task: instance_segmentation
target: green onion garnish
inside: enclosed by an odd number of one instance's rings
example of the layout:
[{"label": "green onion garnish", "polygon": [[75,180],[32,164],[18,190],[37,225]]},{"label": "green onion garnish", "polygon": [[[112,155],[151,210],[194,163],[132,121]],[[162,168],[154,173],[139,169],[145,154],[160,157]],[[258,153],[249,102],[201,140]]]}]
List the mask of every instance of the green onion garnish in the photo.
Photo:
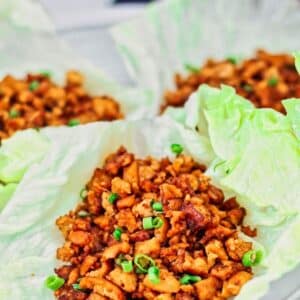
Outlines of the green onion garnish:
[{"label": "green onion garnish", "polygon": [[262,251],[258,250],[258,251],[253,250],[249,250],[244,254],[242,258],[242,262],[245,267],[251,267],[256,265],[260,263],[262,259],[263,255]]},{"label": "green onion garnish", "polygon": [[235,65],[238,63],[239,59],[235,56],[230,56],[226,58],[227,61]]},{"label": "green onion garnish", "polygon": [[192,275],[186,274],[180,279],[180,283],[183,285],[185,285],[195,283],[201,280],[201,277],[199,276]]},{"label": "green onion garnish", "polygon": [[112,204],[117,200],[119,196],[118,195],[117,193],[111,193],[108,198],[108,201]]},{"label": "green onion garnish", "polygon": [[121,262],[121,266],[123,270],[123,271],[127,273],[132,272],[133,268],[133,264],[132,261],[124,260],[126,261]]},{"label": "green onion garnish", "polygon": [[81,284],[76,283],[74,284],[72,284],[73,289],[76,290],[81,290],[80,285]]},{"label": "green onion garnish", "polygon": [[180,154],[183,150],[183,146],[182,146],[179,144],[172,144],[171,147],[171,151],[176,154]]},{"label": "green onion garnish", "polygon": [[29,85],[29,89],[30,91],[34,91],[39,87],[40,83],[37,81],[36,80],[32,81]]},{"label": "green onion garnish", "polygon": [[12,109],[9,111],[9,117],[12,118],[16,118],[20,116],[20,112],[18,110]]},{"label": "green onion garnish", "polygon": [[144,217],[142,223],[143,221],[143,228],[147,230],[153,229],[156,228],[160,228],[163,224],[163,220],[159,217]]},{"label": "green onion garnish", "polygon": [[45,286],[50,289],[54,291],[58,290],[58,289],[64,285],[65,281],[63,278],[59,277],[56,275],[50,275],[45,281]]},{"label": "green onion garnish", "polygon": [[243,87],[243,89],[247,92],[252,92],[253,91],[253,87],[251,85],[247,84],[246,83]]},{"label": "green onion garnish", "polygon": [[77,119],[70,119],[68,123],[68,127],[69,126],[71,127],[76,126],[80,124],[80,121]]},{"label": "green onion garnish", "polygon": [[162,219],[159,217],[155,217],[154,219],[153,217],[152,225],[153,223],[153,228],[158,229],[156,228],[160,228],[163,224],[164,223]]},{"label": "green onion garnish", "polygon": [[192,73],[198,73],[200,71],[200,67],[198,67],[194,65],[187,63],[184,65],[186,70]]},{"label": "green onion garnish", "polygon": [[49,78],[52,76],[52,72],[48,70],[41,70],[40,73],[42,76]]},{"label": "green onion garnish", "polygon": [[151,266],[148,270],[148,276],[150,281],[154,284],[158,284],[160,281],[160,277],[159,279],[160,272],[159,268],[155,266]]},{"label": "green onion garnish", "polygon": [[269,85],[267,86],[274,87],[278,84],[278,78],[277,78],[273,76],[274,77],[269,78],[267,84]]},{"label": "green onion garnish", "polygon": [[150,257],[146,255],[142,254],[137,254],[134,258],[134,263],[137,268],[137,273],[147,273],[148,269],[153,266],[155,266],[155,264],[154,260]]},{"label": "green onion garnish", "polygon": [[113,233],[113,238],[114,236],[115,240],[120,241],[122,233],[122,229],[120,228],[116,228]]},{"label": "green onion garnish", "polygon": [[87,194],[87,192],[86,188],[82,188],[84,189],[81,189],[80,193],[80,197],[83,201],[85,197],[86,199]]},{"label": "green onion garnish", "polygon": [[149,229],[153,229],[152,218],[153,217],[145,217],[145,219],[144,217],[142,221],[143,225],[143,228],[147,230]]},{"label": "green onion garnish", "polygon": [[164,211],[163,210],[163,206],[162,203],[158,202],[153,202],[152,205],[153,210],[160,212]]}]

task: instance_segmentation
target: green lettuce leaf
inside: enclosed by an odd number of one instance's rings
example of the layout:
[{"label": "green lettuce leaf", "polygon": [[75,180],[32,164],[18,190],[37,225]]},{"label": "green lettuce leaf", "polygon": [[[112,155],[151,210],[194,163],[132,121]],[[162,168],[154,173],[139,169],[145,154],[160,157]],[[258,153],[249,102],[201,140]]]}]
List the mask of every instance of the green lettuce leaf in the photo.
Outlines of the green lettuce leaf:
[{"label": "green lettuce leaf", "polygon": [[27,130],[22,132],[18,132],[10,139],[4,140],[2,146],[0,149],[0,181],[4,183],[14,183],[19,182],[22,178],[27,169],[35,162],[39,161],[43,157],[46,152],[48,148],[48,142],[46,138],[39,133],[34,130]]},{"label": "green lettuce leaf", "polygon": [[6,204],[12,196],[15,191],[17,184],[15,183],[11,183],[9,184],[1,184],[0,187],[0,213],[3,208],[4,208]]},{"label": "green lettuce leaf", "polygon": [[289,99],[283,101],[283,104],[287,112],[287,116],[289,119],[291,123],[291,125],[294,131],[298,138],[299,140],[300,138],[300,120],[299,116],[300,112],[300,103],[299,99]]},{"label": "green lettuce leaf", "polygon": [[0,181],[2,184],[0,187],[0,212],[12,195],[18,184],[22,179],[27,170],[36,163],[40,161],[45,155],[48,149],[48,139],[35,130],[28,130],[16,133],[12,138],[3,141],[0,150]]},{"label": "green lettuce leaf", "polygon": [[255,240],[263,247],[265,254],[264,262],[256,271],[257,276],[244,286],[237,299],[258,299],[266,293],[269,287],[270,281],[280,278],[284,274],[296,267],[300,261],[300,240],[299,236],[300,216],[300,147],[299,128],[300,112],[298,99],[291,99],[284,102],[287,113],[287,117],[271,109],[257,109],[248,101],[237,95],[234,89],[227,86],[217,89],[202,85],[197,92],[193,94],[183,109],[169,109],[166,114],[198,133],[202,137],[208,137],[215,154],[215,158],[208,171],[217,184],[227,191],[228,195],[238,195],[238,200],[247,210],[246,222],[251,226],[258,228],[258,235]]},{"label": "green lettuce leaf", "polygon": [[136,121],[101,122],[74,127],[48,128],[41,131],[49,142],[47,156],[39,163],[34,165],[27,171],[11,199],[4,208],[0,217],[0,249],[1,253],[0,262],[2,266],[0,270],[0,299],[37,300],[53,299],[52,293],[44,287],[43,282],[46,277],[52,273],[56,264],[55,253],[62,241],[55,225],[55,219],[73,208],[80,199],[79,192],[89,179],[96,167],[102,164],[105,157],[121,145],[123,145],[141,157],[152,155],[156,157],[173,156],[170,147],[171,143],[179,143],[183,145],[185,153],[192,155],[199,162],[209,164],[213,159],[211,147],[207,139],[200,139],[197,133],[186,129],[166,116],[152,120]]}]

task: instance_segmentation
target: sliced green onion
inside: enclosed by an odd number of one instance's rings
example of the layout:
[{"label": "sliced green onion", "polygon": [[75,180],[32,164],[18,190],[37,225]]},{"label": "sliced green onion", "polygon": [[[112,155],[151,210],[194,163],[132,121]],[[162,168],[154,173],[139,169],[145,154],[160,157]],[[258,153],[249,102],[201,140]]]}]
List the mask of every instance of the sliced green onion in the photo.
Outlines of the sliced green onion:
[{"label": "sliced green onion", "polygon": [[239,60],[238,57],[234,56],[228,56],[226,59],[227,61],[235,65],[237,64]]},{"label": "sliced green onion", "polygon": [[160,277],[159,279],[160,272],[159,268],[155,266],[151,266],[148,270],[148,276],[150,281],[154,284],[158,284],[160,281]]},{"label": "sliced green onion", "polygon": [[153,228],[158,229],[156,228],[160,228],[163,224],[164,223],[162,219],[159,217],[155,217],[154,219],[153,217],[152,225],[153,223]]},{"label": "sliced green onion", "polygon": [[162,203],[158,202],[154,202],[153,204],[152,202],[152,206],[153,210],[160,212],[163,211],[163,207]]},{"label": "sliced green onion", "polygon": [[80,193],[80,197],[83,201],[84,198],[86,198],[87,194],[87,192],[86,188],[82,188],[84,189],[81,189]]},{"label": "sliced green onion", "polygon": [[268,83],[267,81],[268,86],[273,87],[277,85],[278,83],[278,78],[277,78],[273,76],[274,77],[269,78]]},{"label": "sliced green onion", "polygon": [[146,230],[148,230],[156,228],[160,228],[163,224],[163,220],[159,217],[154,217],[156,218],[150,217],[144,217],[142,223],[143,221],[143,228]]},{"label": "sliced green onion", "polygon": [[12,109],[9,111],[9,117],[12,118],[16,118],[20,116],[20,112],[18,110]]},{"label": "sliced green onion", "polygon": [[81,284],[76,283],[74,284],[72,284],[73,289],[76,290],[81,290],[80,285]]},{"label": "sliced green onion", "polygon": [[35,80],[33,81],[29,84],[29,90],[31,91],[35,91],[37,88],[38,90],[38,88],[40,84],[38,81]]},{"label": "sliced green onion", "polygon": [[153,229],[152,217],[145,217],[145,219],[144,217],[142,221],[143,225],[143,228],[147,230],[152,229]]},{"label": "sliced green onion", "polygon": [[114,236],[115,240],[120,241],[122,233],[122,229],[120,228],[116,228],[113,233],[113,238]]},{"label": "sliced green onion", "polygon": [[78,216],[83,218],[89,216],[90,215],[87,211],[83,210],[80,210],[77,214]]},{"label": "sliced green onion", "polygon": [[52,76],[52,72],[48,70],[41,70],[40,73],[42,76],[49,78]]},{"label": "sliced green onion", "polygon": [[77,119],[70,119],[68,123],[68,127],[69,126],[71,127],[76,126],[80,124],[80,121]]},{"label": "sliced green onion", "polygon": [[187,63],[184,65],[186,70],[192,73],[198,73],[200,71],[200,67]]},{"label": "sliced green onion", "polygon": [[183,148],[184,147],[179,144],[172,144],[171,147],[171,151],[176,154],[178,154],[182,153],[183,149]]},{"label": "sliced green onion", "polygon": [[201,277],[199,276],[186,274],[180,279],[180,283],[183,285],[192,284],[197,282],[201,280]]},{"label": "sliced green onion", "polygon": [[119,197],[117,193],[111,193],[108,198],[109,203],[113,204],[118,198]]},{"label": "sliced green onion", "polygon": [[245,267],[251,267],[256,265],[260,263],[262,259],[263,255],[262,251],[258,250],[258,251],[253,250],[249,250],[244,254],[242,258],[242,262]]},{"label": "sliced green onion", "polygon": [[126,261],[121,262],[121,266],[124,272],[128,272],[126,273],[132,272],[133,268],[133,264],[132,261],[130,261],[126,260]]},{"label": "sliced green onion", "polygon": [[137,254],[134,258],[134,263],[137,268],[137,272],[143,273],[147,273],[148,269],[153,266],[155,266],[155,264],[154,260],[150,257],[146,255],[142,254]]},{"label": "sliced green onion", "polygon": [[243,89],[247,92],[252,92],[253,91],[253,87],[251,85],[247,84],[246,83],[243,87]]},{"label": "sliced green onion", "polygon": [[54,291],[58,290],[58,289],[64,285],[65,281],[64,279],[56,275],[50,275],[45,281],[45,286],[50,289]]}]

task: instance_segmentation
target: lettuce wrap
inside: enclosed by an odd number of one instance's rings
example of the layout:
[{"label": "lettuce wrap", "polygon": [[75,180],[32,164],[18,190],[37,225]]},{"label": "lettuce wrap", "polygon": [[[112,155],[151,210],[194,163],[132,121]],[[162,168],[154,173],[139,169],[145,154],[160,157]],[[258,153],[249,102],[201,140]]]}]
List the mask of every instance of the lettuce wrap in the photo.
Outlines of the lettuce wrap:
[{"label": "lettuce wrap", "polygon": [[246,285],[237,299],[258,299],[266,293],[270,281],[280,278],[283,274],[295,268],[300,263],[300,237],[298,233],[300,229],[300,188],[298,183],[300,178],[300,154],[299,123],[300,115],[298,99],[284,100],[284,105],[287,111],[287,117],[271,109],[257,109],[251,103],[235,93],[234,89],[228,86],[217,89],[204,85],[197,92],[193,94],[183,109],[169,108],[166,113],[201,136],[208,136],[212,146],[215,158],[208,171],[211,177],[224,189],[231,193],[239,195],[238,200],[247,210],[246,222],[258,228],[258,236],[255,240],[264,248],[265,258],[262,267],[257,276]]},{"label": "lettuce wrap", "polygon": [[[92,94],[108,94],[117,99],[127,119],[136,119],[151,116],[150,109],[152,101],[151,93],[145,91],[121,86],[104,74],[85,59],[74,53],[73,49],[59,39],[55,33],[53,24],[39,2],[31,0],[2,0],[0,4],[0,37],[1,41],[0,54],[0,77],[10,74],[21,77],[30,72],[39,72],[43,70],[49,70],[54,81],[61,85],[63,81],[66,70],[75,69],[83,73],[86,78],[85,83],[85,89]],[[11,196],[22,177],[30,165],[39,161],[46,152],[45,139],[36,134],[30,132],[23,135],[17,135],[13,137],[11,142],[2,141],[3,145],[0,149],[0,211]]]},{"label": "lettuce wrap", "polygon": [[239,201],[247,210],[246,224],[258,228],[258,237],[252,240],[256,248],[263,250],[264,258],[260,266],[254,267],[255,277],[244,286],[236,299],[251,300],[260,298],[267,292],[270,282],[296,267],[300,259],[300,212],[299,196],[300,162],[299,139],[294,130],[295,120],[298,116],[293,100],[288,100],[289,111],[287,117],[269,109],[255,109],[251,103],[237,95],[232,88],[223,86],[221,90],[204,86],[190,98],[184,109],[171,109],[163,116],[153,120],[105,122],[83,125],[73,128],[44,128],[40,133],[48,142],[47,157],[29,168],[12,197],[0,216],[0,249],[1,253],[0,290],[0,299],[53,299],[52,293],[45,288],[43,282],[56,265],[55,250],[62,242],[62,238],[55,226],[55,219],[75,207],[79,200],[79,193],[92,174],[94,169],[101,164],[107,155],[123,145],[140,157],[151,155],[156,157],[171,156],[170,144],[177,143],[182,144],[185,152],[209,167],[207,171],[215,183],[223,189],[227,196],[237,195]]},{"label": "lettuce wrap", "polygon": [[280,1],[274,0],[262,0],[256,1],[238,0],[230,1],[230,6],[227,1],[219,0],[212,1],[206,0],[199,1],[187,0],[167,0],[157,4],[153,4],[139,17],[115,26],[111,32],[118,48],[124,60],[130,75],[139,86],[150,88],[154,93],[157,112],[159,109],[164,91],[174,87],[173,77],[175,72],[187,73],[185,66],[189,65],[199,67],[208,57],[222,58],[230,56],[236,56],[240,58],[251,55],[258,48],[264,48],[273,52],[291,52],[299,49],[299,42],[300,34],[298,29],[300,25],[300,3],[295,0]]}]

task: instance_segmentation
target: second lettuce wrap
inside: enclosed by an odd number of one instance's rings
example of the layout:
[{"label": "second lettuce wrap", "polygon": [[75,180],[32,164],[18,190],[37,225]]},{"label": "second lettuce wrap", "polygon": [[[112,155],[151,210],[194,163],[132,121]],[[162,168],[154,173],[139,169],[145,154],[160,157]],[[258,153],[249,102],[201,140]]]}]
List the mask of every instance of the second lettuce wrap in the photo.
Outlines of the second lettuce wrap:
[{"label": "second lettuce wrap", "polygon": [[150,5],[146,11],[138,17],[134,19],[116,26],[112,30],[112,35],[132,77],[139,86],[150,88],[153,92],[157,112],[159,109],[165,89],[172,89],[174,85],[173,77],[175,72],[186,73],[185,65],[189,64],[199,67],[208,57],[221,58],[233,55],[240,57],[249,56],[258,48],[264,48],[272,52],[291,52],[299,49],[300,3],[296,0],[279,1],[275,0],[260,0],[256,1],[240,0],[234,0],[230,1],[218,0],[211,1],[207,0],[167,0],[160,3]]},{"label": "second lettuce wrap", "polygon": [[[49,70],[54,81],[59,84],[63,82],[66,70],[74,69],[79,70],[85,77],[85,89],[92,94],[107,94],[117,99],[126,118],[133,119],[148,118],[152,105],[152,98],[150,92],[121,86],[109,78],[85,59],[76,54],[73,49],[59,39],[54,30],[54,26],[39,2],[32,0],[2,0],[0,4],[0,37],[1,41],[0,54],[0,77],[10,74],[21,77],[30,72],[39,72],[43,70]],[[18,133],[7,141],[2,141],[2,147],[0,147],[0,212],[10,198],[28,168],[41,160],[47,152],[47,139],[32,129],[27,132]]]}]

